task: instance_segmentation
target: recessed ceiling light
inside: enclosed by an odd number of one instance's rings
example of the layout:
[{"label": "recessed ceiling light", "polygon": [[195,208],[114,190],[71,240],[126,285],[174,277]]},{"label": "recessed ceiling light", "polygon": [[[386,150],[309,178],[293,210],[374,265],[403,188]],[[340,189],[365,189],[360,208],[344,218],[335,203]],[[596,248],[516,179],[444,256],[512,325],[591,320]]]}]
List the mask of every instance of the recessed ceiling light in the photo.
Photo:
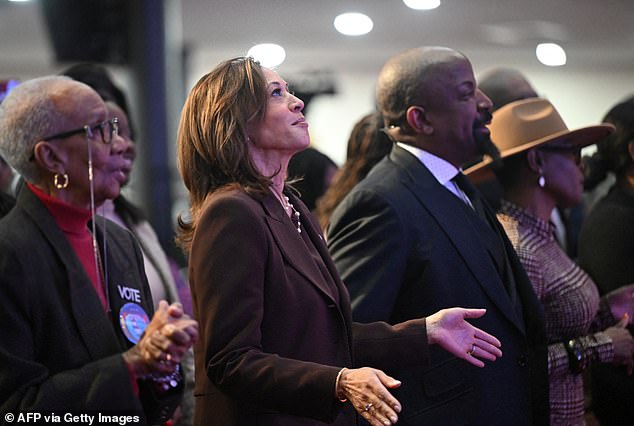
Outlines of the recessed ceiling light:
[{"label": "recessed ceiling light", "polygon": [[539,61],[543,64],[549,66],[561,66],[566,64],[566,54],[563,48],[559,45],[555,43],[542,43],[537,45],[536,50],[536,55]]},{"label": "recessed ceiling light", "polygon": [[334,26],[337,31],[345,35],[355,36],[369,33],[373,28],[373,21],[366,14],[351,12],[353,13],[344,13],[337,16],[334,21]]},{"label": "recessed ceiling light", "polygon": [[271,68],[280,65],[285,60],[286,54],[284,48],[279,45],[271,43],[264,43],[253,46],[247,53],[247,56],[250,56],[257,60],[263,67]]},{"label": "recessed ceiling light", "polygon": [[408,7],[412,9],[421,10],[429,10],[434,9],[440,6],[440,0],[403,0],[404,4]]}]

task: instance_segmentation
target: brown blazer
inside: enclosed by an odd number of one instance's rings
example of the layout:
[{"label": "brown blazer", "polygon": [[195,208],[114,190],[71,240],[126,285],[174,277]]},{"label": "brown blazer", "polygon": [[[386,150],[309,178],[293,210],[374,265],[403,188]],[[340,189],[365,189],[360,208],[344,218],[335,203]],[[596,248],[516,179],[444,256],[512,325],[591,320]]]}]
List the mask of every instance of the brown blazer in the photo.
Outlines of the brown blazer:
[{"label": "brown blazer", "polygon": [[[353,324],[348,293],[342,283],[330,258],[318,225],[301,201],[291,194],[287,194],[301,214],[303,235],[299,233],[272,193],[258,200],[238,188],[214,192],[207,198],[194,235],[189,266],[189,275],[195,314],[200,323],[200,339],[195,348],[196,383],[195,390],[195,425],[313,425],[322,424],[353,425],[357,418],[349,403],[342,404],[334,396],[336,374],[342,367],[371,366],[384,369],[391,366],[424,363],[428,361],[427,340],[424,320],[414,320],[393,327],[385,323]],[[312,256],[305,240],[306,236],[315,249]]]}]

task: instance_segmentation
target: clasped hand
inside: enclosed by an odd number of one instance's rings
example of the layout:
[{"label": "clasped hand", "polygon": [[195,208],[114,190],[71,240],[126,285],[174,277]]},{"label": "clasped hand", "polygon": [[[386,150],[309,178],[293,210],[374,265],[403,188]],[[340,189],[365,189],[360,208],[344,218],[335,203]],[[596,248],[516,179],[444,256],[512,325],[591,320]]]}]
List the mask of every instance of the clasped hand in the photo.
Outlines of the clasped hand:
[{"label": "clasped hand", "polygon": [[180,303],[174,303],[170,305],[165,301],[161,300],[159,306],[138,343],[123,354],[124,361],[128,364],[137,377],[141,378],[151,374],[172,374],[185,353],[198,340],[198,323],[185,314]]}]

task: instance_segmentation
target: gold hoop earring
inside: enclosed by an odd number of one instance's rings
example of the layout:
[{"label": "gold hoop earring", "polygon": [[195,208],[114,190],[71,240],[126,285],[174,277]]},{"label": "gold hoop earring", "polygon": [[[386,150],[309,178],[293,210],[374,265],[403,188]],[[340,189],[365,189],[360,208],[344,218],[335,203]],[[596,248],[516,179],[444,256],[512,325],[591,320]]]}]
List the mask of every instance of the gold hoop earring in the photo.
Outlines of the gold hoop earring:
[{"label": "gold hoop earring", "polygon": [[58,189],[64,189],[68,187],[69,183],[69,177],[65,172],[62,176],[63,180],[63,182],[59,183],[59,177],[60,175],[56,173],[54,176],[54,186]]}]

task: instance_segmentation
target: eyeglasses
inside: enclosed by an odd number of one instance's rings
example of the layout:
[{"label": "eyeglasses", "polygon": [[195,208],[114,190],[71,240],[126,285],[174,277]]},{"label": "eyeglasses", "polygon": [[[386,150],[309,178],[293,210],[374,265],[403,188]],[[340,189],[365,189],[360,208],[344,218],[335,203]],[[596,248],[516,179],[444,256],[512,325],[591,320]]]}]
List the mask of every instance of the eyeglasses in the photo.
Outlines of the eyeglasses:
[{"label": "eyeglasses", "polygon": [[572,156],[578,165],[581,161],[581,147],[573,145],[545,145],[538,148],[540,151],[558,153],[563,154],[567,154]]},{"label": "eyeglasses", "polygon": [[93,139],[97,130],[98,130],[101,135],[102,142],[107,145],[111,144],[115,136],[118,135],[118,118],[116,116],[110,120],[105,121],[99,124],[92,126],[86,125],[81,128],[60,133],[44,138],[43,141],[50,141],[56,139],[61,139],[70,137],[80,133],[84,132],[88,139]]}]

